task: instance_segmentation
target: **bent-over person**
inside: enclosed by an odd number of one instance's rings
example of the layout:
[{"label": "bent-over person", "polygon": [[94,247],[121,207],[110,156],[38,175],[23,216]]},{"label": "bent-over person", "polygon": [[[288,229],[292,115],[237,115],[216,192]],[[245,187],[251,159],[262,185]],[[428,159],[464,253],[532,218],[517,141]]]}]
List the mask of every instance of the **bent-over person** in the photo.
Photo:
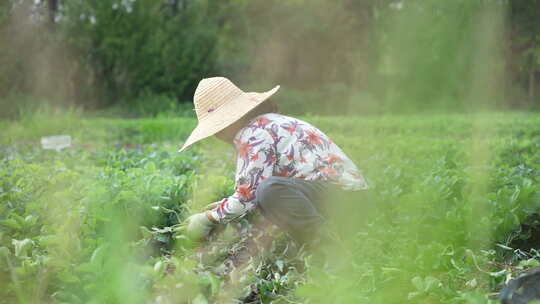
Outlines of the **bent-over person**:
[{"label": "bent-over person", "polygon": [[217,202],[212,210],[196,214],[188,218],[188,234],[196,239],[202,239],[208,236],[216,225],[225,224],[242,216],[254,208],[259,208],[263,216],[277,226],[285,230],[295,239],[300,242],[308,241],[313,237],[324,219],[322,212],[325,196],[331,189],[336,188],[352,191],[367,189],[367,185],[361,173],[355,165],[336,144],[321,131],[312,125],[304,121],[276,113],[278,107],[268,98],[278,91],[279,86],[265,93],[243,92],[228,79],[221,77],[214,77],[201,80],[195,92],[194,101],[198,124],[180,150],[182,151],[194,143],[210,136],[215,136],[224,141],[233,144],[237,154],[236,185],[232,195]]}]

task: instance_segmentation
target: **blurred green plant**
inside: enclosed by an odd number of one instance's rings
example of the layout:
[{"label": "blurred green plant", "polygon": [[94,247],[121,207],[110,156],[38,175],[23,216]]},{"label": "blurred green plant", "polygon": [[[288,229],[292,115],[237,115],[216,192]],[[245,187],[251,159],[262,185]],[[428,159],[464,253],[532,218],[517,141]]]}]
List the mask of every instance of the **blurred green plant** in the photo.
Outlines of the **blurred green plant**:
[{"label": "blurred green plant", "polygon": [[219,21],[219,4],[207,1],[194,1],[183,7],[175,7],[156,1],[141,0],[135,1],[125,1],[107,0],[98,2],[70,1],[65,3],[64,14],[65,29],[70,45],[75,46],[78,51],[89,54],[84,64],[93,69],[104,88],[109,101],[121,100],[128,103],[131,98],[143,96],[149,92],[156,94],[166,94],[185,100],[191,99],[191,93],[202,75],[213,72],[216,58],[216,40],[220,32]]},{"label": "blurred green plant", "polygon": [[[335,198],[340,205],[331,224],[335,241],[308,251],[296,247],[285,235],[272,233],[260,236],[255,227],[244,220],[230,227],[206,245],[193,244],[183,236],[182,221],[187,215],[228,194],[233,185],[233,164],[225,161],[233,157],[213,142],[201,145],[190,152],[177,154],[178,138],[185,138],[196,122],[191,119],[154,119],[111,120],[84,118],[75,111],[63,115],[51,109],[2,125],[12,140],[2,143],[0,151],[0,303],[51,301],[73,303],[122,303],[126,302],[203,303],[218,301],[271,302],[407,303],[430,302],[461,303],[494,303],[489,298],[508,280],[538,264],[539,253],[522,243],[535,243],[533,230],[540,227],[537,220],[540,170],[537,152],[540,142],[538,116],[523,114],[443,115],[434,116],[308,117],[351,155],[369,180],[372,190],[352,197],[353,201]],[[72,131],[74,147],[60,152],[41,150],[37,145],[42,132],[39,127],[47,118],[56,122],[45,129],[49,132]],[[480,163],[474,161],[478,139],[491,151]],[[476,138],[478,125],[489,127],[490,132]]]}]

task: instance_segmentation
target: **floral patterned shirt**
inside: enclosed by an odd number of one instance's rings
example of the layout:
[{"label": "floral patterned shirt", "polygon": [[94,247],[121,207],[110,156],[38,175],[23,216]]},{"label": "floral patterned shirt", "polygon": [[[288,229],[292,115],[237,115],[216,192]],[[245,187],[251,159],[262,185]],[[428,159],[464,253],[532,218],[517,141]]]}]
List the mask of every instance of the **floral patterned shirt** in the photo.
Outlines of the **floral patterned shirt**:
[{"label": "floral patterned shirt", "polygon": [[234,194],[222,200],[215,209],[210,211],[210,215],[219,222],[226,222],[239,217],[255,207],[255,191],[260,182],[269,176],[278,176],[330,182],[338,185],[347,190],[356,190],[367,189],[367,185],[362,175],[353,162],[345,155],[343,151],[322,132],[310,124],[301,120],[274,113],[268,113],[256,117],[237,133],[234,139],[234,143],[237,153],[236,188]]}]

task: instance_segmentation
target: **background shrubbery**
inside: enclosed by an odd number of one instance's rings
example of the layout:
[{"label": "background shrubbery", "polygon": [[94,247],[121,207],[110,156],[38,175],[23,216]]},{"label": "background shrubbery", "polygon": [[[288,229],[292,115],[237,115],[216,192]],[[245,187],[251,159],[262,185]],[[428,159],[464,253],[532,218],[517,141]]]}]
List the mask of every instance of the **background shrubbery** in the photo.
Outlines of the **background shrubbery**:
[{"label": "background shrubbery", "polygon": [[[166,98],[178,103],[189,102],[198,81],[205,76],[226,75],[248,90],[266,90],[277,84],[283,84],[281,100],[294,112],[343,113],[381,113],[401,111],[445,110],[462,111],[482,105],[527,108],[537,105],[540,60],[538,32],[540,9],[534,1],[415,1],[322,1],[235,1],[178,0],[156,1],[144,0],[62,1],[10,1],[0,3],[0,96],[3,117],[15,117],[21,103],[75,104],[88,108],[122,105],[130,110],[133,104]],[[474,93],[486,88],[492,89],[491,96],[477,98]]]}]

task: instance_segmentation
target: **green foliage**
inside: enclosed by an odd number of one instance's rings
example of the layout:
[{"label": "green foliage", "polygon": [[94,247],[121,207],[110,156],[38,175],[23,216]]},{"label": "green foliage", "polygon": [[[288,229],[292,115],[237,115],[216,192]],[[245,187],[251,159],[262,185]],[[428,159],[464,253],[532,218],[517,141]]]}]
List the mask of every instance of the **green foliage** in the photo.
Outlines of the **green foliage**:
[{"label": "green foliage", "polygon": [[[190,186],[194,180],[195,158],[149,148],[143,151],[137,150],[128,151],[115,149],[90,152],[78,149],[64,155],[32,149],[23,151],[3,150],[1,186],[2,194],[1,242],[11,248],[6,258],[9,265],[2,264],[2,269],[13,276],[13,289],[2,289],[4,302],[10,303],[14,292],[28,301],[32,298],[51,297],[60,302],[116,302],[131,299],[138,302],[143,294],[134,294],[124,298],[121,290],[114,290],[110,288],[125,280],[124,275],[134,275],[133,281],[125,283],[133,288],[144,287],[146,279],[129,265],[138,257],[150,257],[159,253],[160,248],[170,247],[170,233],[155,233],[157,227],[177,225],[186,213],[184,202],[190,197]],[[53,288],[52,296],[47,290]]]},{"label": "green foliage", "polygon": [[[34,101],[40,101],[44,98],[65,104],[76,104],[92,107],[126,103],[130,105],[139,98],[148,99],[152,96],[174,102],[190,100],[196,85],[203,76],[216,74],[217,48],[222,31],[222,3],[211,1],[191,1],[186,5],[149,0],[125,1],[109,0],[93,2],[83,1],[62,1],[55,26],[46,26],[48,10],[46,2],[25,1],[3,1],[0,7],[0,42],[4,46],[0,52],[0,96],[7,98],[19,94],[38,96]],[[0,105],[8,111],[4,116],[13,117],[18,108],[16,104],[7,102]]]},{"label": "green foliage", "polygon": [[[195,117],[195,112],[192,103],[180,103],[174,98],[168,97],[165,95],[144,95],[131,102],[126,102],[117,106],[118,116],[124,116],[145,117],[152,118],[156,117],[161,118],[170,117],[168,118],[181,117]],[[115,111],[115,108],[104,110],[107,112]]]},{"label": "green foliage", "polygon": [[[282,101],[295,112],[345,114],[461,110],[479,107],[530,106],[530,102],[512,101],[526,87],[534,97],[538,71],[538,7],[533,1],[442,1],[375,1],[371,0],[331,2],[319,0],[309,1],[194,1],[182,0],[160,1],[146,0],[62,1],[55,25],[46,26],[48,9],[45,1],[3,1],[0,5],[0,42],[7,47],[0,48],[0,106],[3,116],[15,117],[19,102],[48,102],[82,105],[86,108],[114,105],[126,105],[134,112],[152,115],[159,111],[172,112],[177,103],[191,101],[195,85],[201,78],[219,74],[228,76],[248,91],[264,90],[275,84],[283,84]],[[33,95],[35,99],[17,99],[12,96]],[[31,12],[42,18],[30,19]]]},{"label": "green foliage", "polygon": [[[538,122],[535,117],[507,115],[505,119],[487,116],[471,119],[460,116],[408,117],[393,116],[385,118],[364,119],[355,123],[342,120],[337,129],[331,119],[316,119],[317,124],[343,134],[343,138],[336,137],[335,141],[356,152],[358,164],[365,172],[373,187],[373,194],[356,196],[340,214],[336,224],[341,224],[349,250],[336,254],[348,261],[347,266],[335,271],[315,268],[312,273],[313,278],[299,290],[302,296],[321,302],[355,303],[362,302],[376,303],[401,302],[467,303],[489,303],[489,299],[481,294],[498,288],[518,272],[509,263],[516,258],[514,248],[494,246],[495,243],[514,247],[513,238],[531,238],[528,234],[519,233],[521,224],[529,223],[537,228],[538,222],[532,223],[531,218],[539,209],[538,169],[536,151]],[[360,123],[365,131],[352,128]]]},{"label": "green foliage", "polygon": [[[539,120],[536,115],[506,114],[415,116],[388,116],[355,118],[333,117],[306,117],[325,132],[354,159],[369,180],[371,190],[348,197],[336,197],[329,233],[322,243],[309,250],[298,248],[284,235],[270,231],[262,234],[256,229],[271,227],[268,223],[252,226],[245,220],[232,225],[205,245],[191,243],[183,234],[183,220],[189,213],[201,210],[206,204],[229,194],[233,186],[232,154],[213,142],[203,144],[186,153],[176,153],[180,138],[185,138],[194,126],[194,119],[148,119],[116,120],[85,118],[76,110],[65,113],[44,109],[33,114],[26,113],[21,121],[1,123],[5,132],[0,153],[0,302],[125,303],[129,302],[200,303],[243,301],[306,303],[493,303],[488,296],[520,272],[538,265],[539,251],[518,246],[520,241],[527,242],[532,238],[523,227],[539,227],[534,215],[539,211]],[[74,146],[61,152],[40,150],[37,146],[40,136],[65,133],[74,136]],[[250,223],[259,221],[254,213]]]},{"label": "green foliage", "polygon": [[88,54],[86,65],[94,69],[111,101],[136,97],[149,93],[167,95],[186,100],[191,98],[191,93],[201,76],[214,72],[215,52],[215,44],[220,31],[217,21],[220,16],[215,14],[218,6],[205,1],[192,1],[184,8],[174,8],[157,1],[144,0],[132,1],[122,1],[108,0],[98,2],[76,1],[67,2],[65,25],[69,42],[79,50]]}]

